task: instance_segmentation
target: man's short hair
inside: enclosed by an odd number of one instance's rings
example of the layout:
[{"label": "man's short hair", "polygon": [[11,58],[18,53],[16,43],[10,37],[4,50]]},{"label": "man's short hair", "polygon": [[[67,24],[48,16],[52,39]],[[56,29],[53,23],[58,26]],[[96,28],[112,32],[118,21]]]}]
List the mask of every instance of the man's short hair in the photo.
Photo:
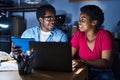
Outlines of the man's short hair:
[{"label": "man's short hair", "polygon": [[52,13],[56,14],[56,10],[55,9],[52,5],[48,4],[44,5],[43,5],[38,8],[37,9],[36,14],[38,21],[40,17],[43,18],[45,17],[45,12],[47,11],[54,12]]}]

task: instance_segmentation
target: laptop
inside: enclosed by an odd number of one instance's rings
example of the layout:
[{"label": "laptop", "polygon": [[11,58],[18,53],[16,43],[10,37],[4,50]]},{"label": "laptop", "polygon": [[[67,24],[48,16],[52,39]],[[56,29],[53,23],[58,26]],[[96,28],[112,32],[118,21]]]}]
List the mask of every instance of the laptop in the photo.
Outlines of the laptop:
[{"label": "laptop", "polygon": [[12,37],[11,39],[14,44],[15,47],[20,47],[22,49],[20,50],[26,51],[30,50],[29,47],[29,42],[31,41],[35,41],[34,38],[24,38],[16,37]]},{"label": "laptop", "polygon": [[68,72],[72,72],[72,60],[71,47],[70,43],[54,42],[32,42],[34,41],[30,42],[30,48],[33,49],[33,57],[34,55],[33,60],[33,68],[37,70],[41,70],[54,71]]}]

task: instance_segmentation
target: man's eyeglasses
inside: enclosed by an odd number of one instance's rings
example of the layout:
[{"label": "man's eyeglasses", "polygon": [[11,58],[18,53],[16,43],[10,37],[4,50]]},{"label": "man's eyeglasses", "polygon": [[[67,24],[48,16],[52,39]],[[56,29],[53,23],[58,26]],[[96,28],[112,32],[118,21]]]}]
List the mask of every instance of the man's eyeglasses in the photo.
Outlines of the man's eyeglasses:
[{"label": "man's eyeglasses", "polygon": [[44,18],[48,21],[56,21],[56,17],[50,16],[45,16]]}]

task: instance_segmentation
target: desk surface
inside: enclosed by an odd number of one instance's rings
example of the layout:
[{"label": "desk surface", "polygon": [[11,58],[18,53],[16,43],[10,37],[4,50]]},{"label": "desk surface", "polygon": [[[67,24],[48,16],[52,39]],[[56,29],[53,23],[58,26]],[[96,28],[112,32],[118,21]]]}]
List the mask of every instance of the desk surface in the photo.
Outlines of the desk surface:
[{"label": "desk surface", "polygon": [[87,80],[87,74],[88,76],[87,71],[87,67],[84,67],[80,68],[77,70],[73,72],[62,72],[48,71],[35,71],[31,74],[27,75],[19,75],[19,72],[17,71],[12,71],[0,72],[0,80]]}]

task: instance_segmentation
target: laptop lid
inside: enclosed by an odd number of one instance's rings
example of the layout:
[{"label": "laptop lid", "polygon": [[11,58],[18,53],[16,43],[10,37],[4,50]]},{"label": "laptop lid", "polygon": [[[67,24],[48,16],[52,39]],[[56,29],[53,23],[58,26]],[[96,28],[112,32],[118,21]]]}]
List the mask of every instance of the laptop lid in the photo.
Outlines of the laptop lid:
[{"label": "laptop lid", "polygon": [[72,60],[71,47],[70,43],[53,42],[52,42],[30,42],[30,48],[33,48],[34,53],[33,51],[34,56],[33,61],[33,68],[39,70],[45,70],[58,71],[67,72],[71,72],[72,70]]},{"label": "laptop lid", "polygon": [[12,37],[11,39],[14,44],[14,46],[20,47],[22,49],[20,50],[26,51],[30,50],[29,47],[29,42],[31,41],[35,41],[34,38],[24,38],[16,37]]}]

